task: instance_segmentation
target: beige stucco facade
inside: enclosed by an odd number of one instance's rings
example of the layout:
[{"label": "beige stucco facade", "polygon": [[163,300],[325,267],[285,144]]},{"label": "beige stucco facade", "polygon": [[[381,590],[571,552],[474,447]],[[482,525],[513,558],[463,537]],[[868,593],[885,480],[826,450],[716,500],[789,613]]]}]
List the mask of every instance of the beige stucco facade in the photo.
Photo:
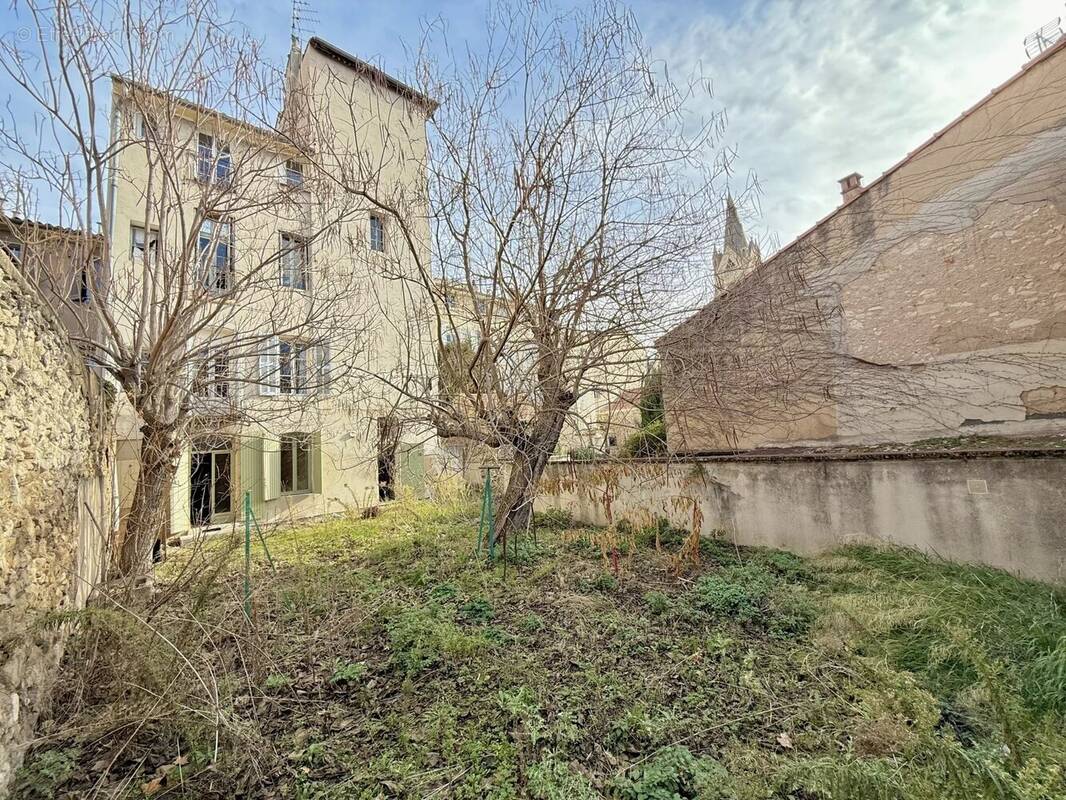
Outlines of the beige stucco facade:
[{"label": "beige stucco facade", "polygon": [[[319,232],[306,254],[306,277],[295,281],[280,263],[262,273],[271,277],[242,292],[240,312],[227,314],[225,327],[204,326],[199,338],[262,331],[262,347],[236,354],[225,367],[225,391],[212,388],[194,399],[194,417],[171,490],[170,536],[227,523],[242,517],[244,492],[249,492],[253,512],[259,521],[285,521],[360,510],[396,495],[407,484],[418,491],[436,438],[425,426],[390,428],[396,439],[387,492],[380,485],[382,419],[403,416],[404,396],[394,388],[398,378],[428,379],[436,365],[429,353],[419,298],[411,289],[416,264],[394,223],[349,192],[334,201],[348,206],[335,222],[305,181],[292,179],[293,148],[270,130],[245,127],[209,109],[187,108],[168,121],[173,139],[195,143],[201,133],[230,149],[237,192],[252,199],[284,194],[283,200],[248,204],[250,210],[228,219],[233,282],[259,267],[291,237],[313,228]],[[319,146],[320,163],[298,165],[302,171],[337,169],[341,153],[361,153],[377,166],[372,189],[403,195],[421,262],[428,263],[428,230],[425,210],[425,119],[431,110],[419,95],[368,65],[316,39],[290,57],[287,94],[307,104],[299,110],[337,137],[328,153]],[[145,279],[144,252],[134,245],[145,238],[148,167],[145,147],[125,147],[114,165],[111,298],[132,297]],[[128,402],[120,411],[118,469],[123,518],[131,503],[138,473],[139,423]],[[303,389],[291,377],[279,377],[286,329],[308,324],[313,319],[315,346],[302,351]],[[115,136],[137,138],[141,122],[124,101],[130,86],[115,83]],[[202,195],[195,146],[188,148],[188,189],[179,200],[192,209]],[[174,234],[160,230],[158,248],[183,247]]]},{"label": "beige stucco facade", "polygon": [[669,445],[674,452],[691,453],[813,443],[864,443],[971,434],[1038,434],[1066,429],[1066,50],[1062,44],[1049,50],[870,185],[847,190],[840,208],[771,258],[732,283],[707,306],[661,339]]}]

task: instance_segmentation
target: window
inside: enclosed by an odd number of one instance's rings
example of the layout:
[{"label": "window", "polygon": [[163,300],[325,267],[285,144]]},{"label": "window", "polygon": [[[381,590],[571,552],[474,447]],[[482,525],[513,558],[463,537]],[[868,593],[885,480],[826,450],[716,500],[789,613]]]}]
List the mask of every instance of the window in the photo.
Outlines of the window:
[{"label": "window", "polygon": [[23,256],[23,246],[21,242],[9,241],[3,241],[0,245],[15,264],[21,263]]},{"label": "window", "polygon": [[290,160],[285,163],[285,169],[283,182],[289,187],[298,188],[304,186],[304,176],[303,165],[297,161]]},{"label": "window", "polygon": [[282,394],[302,394],[306,392],[307,364],[307,348],[297,343],[283,340],[278,344],[279,366],[279,389]]},{"label": "window", "polygon": [[213,291],[226,291],[232,288],[233,259],[232,244],[232,227],[230,223],[212,219],[205,219],[201,225],[199,237],[199,248],[204,269],[204,283],[206,288]]},{"label": "window", "polygon": [[202,397],[217,398],[227,398],[230,394],[230,379],[229,360],[224,357],[214,357],[199,370],[193,387],[195,394]]},{"label": "window", "polygon": [[280,444],[280,488],[282,493],[301,493],[311,491],[311,438],[309,434],[295,433],[281,436]]},{"label": "window", "polygon": [[197,177],[204,182],[220,184],[228,184],[232,177],[232,166],[230,150],[228,146],[220,146],[211,135],[200,133],[198,137],[197,162]]},{"label": "window", "polygon": [[151,260],[157,255],[158,249],[158,231],[152,230],[147,230],[143,227],[135,225],[131,227],[131,256],[136,260],[144,260],[146,253]]},{"label": "window", "polygon": [[380,252],[384,250],[384,226],[383,221],[379,216],[371,215],[369,220],[370,226],[370,249]]},{"label": "window", "polygon": [[137,138],[142,140],[146,140],[150,138],[158,138],[158,128],[154,122],[141,112],[137,112],[134,116],[134,131]]},{"label": "window", "polygon": [[73,272],[70,298],[73,302],[82,303],[88,303],[90,298],[90,279],[89,268],[84,265],[79,267],[75,265]]},{"label": "window", "polygon": [[306,291],[308,284],[309,246],[305,240],[292,234],[281,233],[281,285]]}]

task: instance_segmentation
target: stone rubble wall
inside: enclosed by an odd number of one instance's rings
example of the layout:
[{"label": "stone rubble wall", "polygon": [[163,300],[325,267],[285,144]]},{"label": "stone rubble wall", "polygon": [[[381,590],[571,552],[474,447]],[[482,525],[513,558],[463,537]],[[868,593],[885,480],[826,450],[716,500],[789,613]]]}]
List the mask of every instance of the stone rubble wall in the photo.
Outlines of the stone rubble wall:
[{"label": "stone rubble wall", "polygon": [[112,505],[111,450],[104,435],[105,404],[100,379],[88,369],[58,320],[5,254],[0,253],[0,796],[4,793],[23,757],[35,723],[48,698],[70,626],[65,614],[83,608],[93,587],[103,576]]}]

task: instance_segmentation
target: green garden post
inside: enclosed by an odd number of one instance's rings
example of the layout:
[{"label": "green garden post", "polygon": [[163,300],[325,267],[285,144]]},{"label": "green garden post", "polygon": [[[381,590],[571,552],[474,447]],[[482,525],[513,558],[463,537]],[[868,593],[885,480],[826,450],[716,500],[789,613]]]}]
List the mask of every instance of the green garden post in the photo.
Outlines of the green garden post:
[{"label": "green garden post", "polygon": [[490,560],[495,560],[495,555],[496,540],[495,531],[495,522],[493,510],[492,491],[492,481],[491,477],[492,467],[486,468],[486,483],[485,498],[486,512],[488,519],[488,540],[489,556]]},{"label": "green garden post", "polygon": [[250,574],[251,562],[251,536],[252,516],[250,491],[244,491],[244,526],[245,530],[244,547],[244,612],[247,620],[251,622],[252,607]]}]

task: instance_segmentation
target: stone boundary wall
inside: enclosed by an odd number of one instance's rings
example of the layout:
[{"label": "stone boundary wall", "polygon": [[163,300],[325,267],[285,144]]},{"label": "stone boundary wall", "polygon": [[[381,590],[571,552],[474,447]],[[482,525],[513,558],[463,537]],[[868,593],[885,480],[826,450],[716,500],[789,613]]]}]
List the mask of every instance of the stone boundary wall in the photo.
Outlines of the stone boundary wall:
[{"label": "stone boundary wall", "polygon": [[1066,582],[1066,451],[1043,451],[1006,454],[923,454],[919,457],[866,456],[744,459],[732,457],[668,461],[549,463],[537,502],[537,509],[558,508],[571,512],[578,521],[602,525],[625,519],[640,526],[664,516],[677,526],[729,539],[739,544],[781,548],[801,554],[816,554],[850,543],[876,543],[912,547],[956,561],[983,563],[1027,577],[1058,583]]},{"label": "stone boundary wall", "polygon": [[107,436],[107,405],[99,378],[86,368],[83,357],[72,347],[62,324],[4,254],[0,253],[0,797],[4,794],[21,760],[41,709],[47,702],[70,623],[62,614],[83,608],[94,585],[102,578],[106,559],[105,546],[112,524],[112,453]]}]

